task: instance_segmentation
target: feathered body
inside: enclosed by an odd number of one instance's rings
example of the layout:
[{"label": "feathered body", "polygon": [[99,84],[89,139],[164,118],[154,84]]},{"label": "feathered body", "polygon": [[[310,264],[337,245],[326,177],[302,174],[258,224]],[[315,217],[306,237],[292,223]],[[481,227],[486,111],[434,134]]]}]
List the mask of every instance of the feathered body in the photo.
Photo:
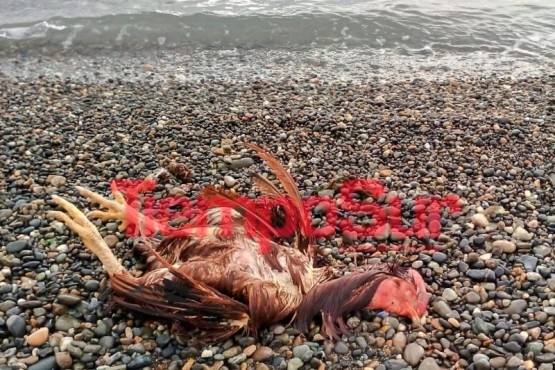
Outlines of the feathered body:
[{"label": "feathered body", "polygon": [[[298,327],[305,331],[314,316],[320,312],[323,318],[322,331],[333,338],[348,332],[342,316],[350,311],[366,309],[383,309],[409,317],[417,322],[425,312],[429,297],[422,278],[416,271],[395,265],[380,264],[367,267],[344,276],[338,276],[330,266],[314,267],[318,249],[313,245],[310,230],[310,218],[303,206],[299,192],[291,176],[274,157],[254,145],[247,145],[265,159],[280,181],[287,194],[282,194],[277,187],[263,177],[255,177],[255,184],[268,196],[275,200],[272,207],[260,209],[255,204],[242,201],[232,193],[209,188],[203,194],[215,206],[177,232],[159,242],[145,242],[138,247],[147,256],[147,271],[140,277],[134,277],[117,262],[113,254],[90,229],[95,227],[72,205],[59,197],[54,199],[73,216],[73,220],[60,212],[53,213],[81,236],[86,246],[97,255],[109,273],[116,301],[119,305],[147,314],[171,320],[199,330],[203,340],[218,340],[226,338],[243,329],[254,331],[294,315]],[[119,194],[113,194],[126,210],[114,211],[119,205],[80,187],[80,193],[106,206],[113,211],[96,214],[101,218],[123,218],[128,224],[141,219],[141,215],[132,215],[136,210],[129,208]],[[294,248],[282,245],[275,230],[285,220],[295,231]]]}]

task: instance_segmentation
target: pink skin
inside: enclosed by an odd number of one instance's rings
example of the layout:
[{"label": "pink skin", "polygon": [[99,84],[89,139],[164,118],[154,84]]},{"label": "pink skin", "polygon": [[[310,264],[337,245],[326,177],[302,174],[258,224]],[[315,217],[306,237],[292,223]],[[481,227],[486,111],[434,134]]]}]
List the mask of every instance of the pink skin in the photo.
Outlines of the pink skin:
[{"label": "pink skin", "polygon": [[409,273],[413,279],[414,284],[401,278],[391,277],[380,284],[373,298],[366,309],[371,310],[382,310],[402,316],[408,317],[412,319],[413,323],[420,325],[421,318],[425,315],[427,307],[431,294],[427,293],[425,284],[420,274],[413,270],[409,270]]}]

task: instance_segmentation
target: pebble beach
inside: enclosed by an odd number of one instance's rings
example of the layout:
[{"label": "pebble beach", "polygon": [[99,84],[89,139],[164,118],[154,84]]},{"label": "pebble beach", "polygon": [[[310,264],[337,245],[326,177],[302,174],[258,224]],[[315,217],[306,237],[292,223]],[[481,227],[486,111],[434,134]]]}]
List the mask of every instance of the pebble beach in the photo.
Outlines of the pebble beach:
[{"label": "pebble beach", "polygon": [[[105,370],[144,369],[288,369],[423,369],[554,369],[555,348],[555,75],[545,72],[532,77],[453,73],[443,78],[409,78],[364,81],[337,79],[315,74],[277,78],[255,78],[237,81],[216,78],[187,80],[157,79],[158,65],[147,63],[138,68],[148,79],[100,78],[95,82],[73,77],[0,75],[0,370],[96,369]],[[432,295],[425,324],[418,329],[406,319],[381,312],[352,312],[347,322],[353,333],[334,343],[321,336],[317,319],[306,335],[283,323],[263,330],[256,336],[239,335],[223,342],[203,346],[194,335],[175,335],[170,323],[120,309],[111,303],[110,283],[99,262],[63,224],[46,217],[46,211],[57,209],[50,195],[61,195],[87,212],[98,208],[77,194],[76,184],[109,197],[111,179],[142,179],[159,172],[169,160],[184,164],[193,172],[187,182],[171,176],[158,184],[154,196],[185,195],[193,198],[207,184],[218,184],[245,195],[252,194],[251,174],[270,174],[262,161],[239,144],[250,141],[267,149],[287,167],[304,195],[326,195],[338,200],[340,183],[349,178],[378,178],[391,196],[401,197],[403,218],[410,225],[417,196],[456,195],[460,201],[460,212],[442,212],[440,236],[426,241],[433,249],[405,254],[410,264],[422,274]],[[358,263],[387,259],[388,251],[376,251],[377,243],[418,247],[425,241],[384,232],[377,237],[355,239],[339,230],[332,237],[318,240],[321,250],[338,269],[351,270]],[[115,222],[94,221],[102,235],[127,268],[139,274],[145,263],[130,251],[138,238],[126,238]],[[325,220],[315,212],[313,225],[325,224]],[[366,252],[357,256],[361,244]]]}]

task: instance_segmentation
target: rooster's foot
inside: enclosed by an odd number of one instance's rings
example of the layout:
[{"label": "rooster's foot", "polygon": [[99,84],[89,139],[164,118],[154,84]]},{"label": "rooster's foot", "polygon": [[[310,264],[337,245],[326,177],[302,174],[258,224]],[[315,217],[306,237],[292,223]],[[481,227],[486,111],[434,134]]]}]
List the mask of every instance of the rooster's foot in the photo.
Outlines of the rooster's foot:
[{"label": "rooster's foot", "polygon": [[47,214],[65,223],[65,225],[79,235],[83,243],[91,252],[97,256],[107,271],[111,275],[121,273],[124,269],[105,242],[96,227],[88,219],[76,206],[59,196],[53,195],[53,199],[55,203],[64,209],[67,213],[59,211],[51,211]]}]

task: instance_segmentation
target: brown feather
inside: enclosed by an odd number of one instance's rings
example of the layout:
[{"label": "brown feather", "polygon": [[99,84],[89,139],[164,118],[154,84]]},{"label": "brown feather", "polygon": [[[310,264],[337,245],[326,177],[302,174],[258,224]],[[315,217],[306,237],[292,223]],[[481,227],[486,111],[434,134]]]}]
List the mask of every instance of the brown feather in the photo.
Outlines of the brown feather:
[{"label": "brown feather", "polygon": [[300,251],[307,251],[309,246],[312,242],[312,238],[308,236],[310,232],[310,217],[306,211],[303,204],[300,192],[294,180],[291,175],[281,164],[276,158],[260,147],[251,143],[242,143],[248,148],[257,152],[258,156],[265,161],[276,176],[285,190],[287,194],[291,199],[296,207],[299,217],[300,234],[297,237],[295,245]]},{"label": "brown feather", "polygon": [[264,177],[258,174],[256,174],[252,176],[252,181],[256,187],[258,187],[262,193],[271,197],[280,197],[283,195],[281,192],[271,181]]},{"label": "brown feather", "polygon": [[281,164],[278,160],[266,151],[260,147],[254,144],[250,143],[243,143],[246,147],[257,152],[258,156],[265,161],[276,176],[284,188],[286,192],[293,201],[299,210],[303,209],[302,199],[299,191],[294,180],[290,174]]},{"label": "brown feather", "polygon": [[217,189],[213,186],[207,186],[201,191],[202,197],[213,202],[221,207],[223,203],[227,201],[232,205],[234,210],[241,213],[244,217],[248,215],[255,219],[273,235],[276,236],[278,235],[277,231],[265,220],[258,215],[255,210],[250,209],[237,201],[238,196],[234,194],[221,189]]}]

